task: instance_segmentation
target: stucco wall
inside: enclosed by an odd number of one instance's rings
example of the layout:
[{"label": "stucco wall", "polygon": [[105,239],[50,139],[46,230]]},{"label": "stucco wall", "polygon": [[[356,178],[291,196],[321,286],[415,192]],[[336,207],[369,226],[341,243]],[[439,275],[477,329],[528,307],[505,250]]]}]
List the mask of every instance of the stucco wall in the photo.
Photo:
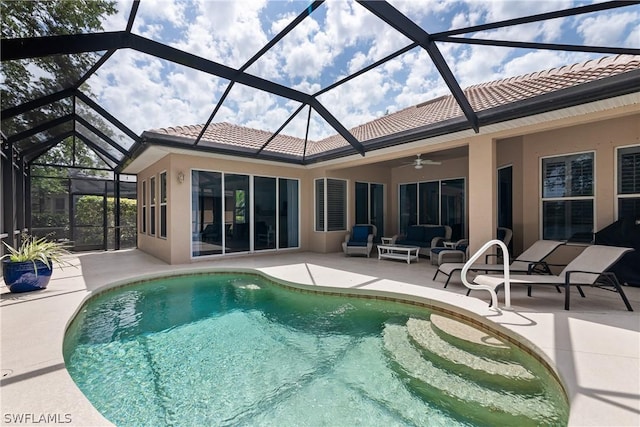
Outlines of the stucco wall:
[{"label": "stucco wall", "polygon": [[[191,263],[191,190],[190,177],[192,169],[300,179],[300,249],[323,253],[340,251],[345,234],[343,230],[325,233],[314,231],[315,201],[314,179],[327,177],[347,180],[348,209],[347,214],[347,230],[355,223],[355,182],[379,183],[385,185],[385,235],[390,236],[398,232],[398,190],[400,184],[446,179],[465,178],[467,193],[466,201],[467,225],[486,221],[474,222],[471,216],[493,214],[488,204],[486,210],[470,208],[469,181],[470,160],[468,155],[447,159],[440,165],[427,165],[418,171],[411,166],[388,167],[388,156],[379,159],[383,163],[376,163],[374,158],[357,158],[338,165],[313,165],[307,168],[246,160],[222,159],[209,156],[174,154],[166,156],[138,174],[139,197],[141,197],[141,182],[165,170],[168,172],[168,235],[166,240],[142,234],[138,235],[138,244],[141,249],[171,263]],[[519,136],[504,135],[495,142],[495,160],[491,177],[495,177],[497,167],[513,165],[513,208],[514,254],[518,254],[540,237],[540,162],[542,157],[595,150],[596,208],[596,231],[615,221],[616,190],[615,147],[640,144],[640,114],[636,114]],[[481,185],[473,187],[489,197],[494,190]],[[461,147],[464,141],[443,144],[442,148]],[[572,257],[581,247],[565,249],[566,257]],[[395,154],[397,158],[414,155],[415,147],[410,151]],[[176,177],[181,170],[185,176],[185,183],[179,183]],[[475,138],[489,138],[485,134]],[[481,170],[484,176],[490,176]]]},{"label": "stucco wall", "polygon": [[[170,237],[175,234],[172,229],[174,223],[169,202],[167,205],[167,239],[157,237],[150,235],[149,222],[147,222],[147,229],[145,234],[141,233],[142,227],[142,182],[145,181],[147,188],[147,198],[149,197],[150,185],[150,179],[153,175],[156,180],[156,231],[159,235],[159,176],[161,172],[167,171],[167,197],[169,201],[176,191],[171,187],[170,183],[175,180],[171,173],[171,162],[170,156],[165,156],[153,165],[139,173],[137,178],[138,194],[138,247],[142,250],[167,262],[171,262],[171,254],[174,249]],[[147,204],[147,209],[150,209]]]},{"label": "stucco wall", "polygon": [[[363,166],[357,166],[346,169],[342,168],[320,167],[311,170],[308,189],[311,199],[310,205],[301,208],[302,215],[311,217],[311,230],[312,241],[309,246],[311,250],[324,253],[343,251],[341,246],[347,232],[355,222],[355,182],[362,182],[383,184],[385,192],[385,230],[392,226],[389,212],[392,206],[389,202],[389,194],[391,170],[387,167],[374,164]],[[323,177],[347,180],[347,230],[322,233],[314,231],[314,180]]]},{"label": "stucco wall", "polygon": [[[296,179],[300,180],[300,206],[304,207],[313,203],[313,198],[306,186],[308,172],[302,168],[254,162],[177,154],[169,154],[153,165],[138,174],[138,181],[139,197],[142,197],[141,180],[148,180],[150,176],[154,175],[158,176],[163,170],[167,170],[168,221],[167,240],[139,233],[138,238],[139,248],[171,264],[188,263],[199,259],[191,257],[191,170],[201,170]],[[300,215],[300,247],[304,250],[310,250],[309,245],[311,241],[309,232],[312,228],[312,219],[307,215]],[[177,178],[179,172],[184,173],[184,180],[181,184]]]},{"label": "stucco wall", "polygon": [[616,147],[636,144],[640,143],[640,114],[635,115],[528,135],[523,137],[523,182],[522,186],[523,202],[522,216],[523,228],[523,243],[526,248],[541,237],[540,226],[540,202],[541,186],[540,163],[542,157],[590,151],[595,151],[595,232],[615,221],[616,191],[615,183],[616,167]]}]

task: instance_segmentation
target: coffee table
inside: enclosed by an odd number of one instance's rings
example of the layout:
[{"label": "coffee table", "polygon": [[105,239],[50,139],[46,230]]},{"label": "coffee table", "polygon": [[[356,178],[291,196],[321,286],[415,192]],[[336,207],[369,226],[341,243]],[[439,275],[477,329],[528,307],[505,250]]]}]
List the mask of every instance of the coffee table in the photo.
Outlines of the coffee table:
[{"label": "coffee table", "polygon": [[388,244],[389,245],[378,245],[378,259],[392,259],[405,260],[409,265],[413,259],[418,263],[418,254],[420,247],[416,246]]}]

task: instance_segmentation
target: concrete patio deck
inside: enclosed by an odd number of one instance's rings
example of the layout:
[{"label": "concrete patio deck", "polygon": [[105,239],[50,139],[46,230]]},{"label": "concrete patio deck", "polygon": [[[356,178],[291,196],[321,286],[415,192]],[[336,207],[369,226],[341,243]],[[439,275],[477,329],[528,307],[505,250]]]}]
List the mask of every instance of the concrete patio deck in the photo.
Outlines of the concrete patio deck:
[{"label": "concrete patio deck", "polygon": [[87,400],[75,385],[64,367],[62,344],[66,326],[82,302],[91,292],[136,278],[161,275],[169,273],[217,268],[256,269],[273,277],[319,289],[347,289],[353,293],[359,292],[434,301],[437,305],[459,307],[470,312],[469,316],[495,323],[495,328],[517,334],[556,368],[568,392],[571,409],[569,424],[575,426],[640,426],[640,288],[628,287],[623,288],[636,312],[627,312],[618,294],[599,289],[585,288],[586,299],[573,292],[570,312],[563,310],[564,297],[551,288],[535,289],[533,298],[528,298],[524,287],[513,287],[512,292],[513,311],[504,311],[500,316],[487,308],[487,292],[474,292],[471,297],[465,297],[466,288],[457,280],[443,290],[443,281],[431,281],[436,268],[426,260],[414,263],[358,257],[346,257],[342,254],[286,253],[228,257],[192,264],[173,266],[137,250],[80,254],[70,259],[78,267],[55,271],[48,289],[28,294],[10,294],[3,285],[0,303],[2,377],[0,391],[1,425],[54,425],[95,426],[110,425]]}]

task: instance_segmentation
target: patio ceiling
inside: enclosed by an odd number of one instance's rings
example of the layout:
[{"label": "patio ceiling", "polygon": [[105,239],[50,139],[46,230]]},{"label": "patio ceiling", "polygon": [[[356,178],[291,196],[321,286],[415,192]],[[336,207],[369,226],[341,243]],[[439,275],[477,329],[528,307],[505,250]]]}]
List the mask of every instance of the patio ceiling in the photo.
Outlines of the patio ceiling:
[{"label": "patio ceiling", "polygon": [[[246,58],[218,58],[200,53],[192,45],[182,48],[154,39],[153,35],[135,34],[135,25],[138,12],[147,2],[132,1],[126,20],[119,31],[17,38],[2,38],[0,52],[2,64],[17,60],[31,67],[38,58],[48,58],[63,67],[65,57],[78,58],[87,56],[86,68],[64,73],[65,78],[32,99],[11,99],[7,97],[5,79],[2,84],[2,126],[4,135],[26,162],[31,162],[69,137],[91,149],[107,169],[120,172],[150,144],[171,145],[182,148],[292,163],[305,164],[358,153],[363,156],[368,151],[412,141],[420,137],[464,130],[478,131],[484,125],[626,93],[637,90],[638,74],[609,83],[604,91],[601,85],[584,85],[567,101],[551,103],[542,98],[488,112],[473,107],[442,50],[446,44],[549,51],[580,52],[592,55],[621,54],[640,55],[640,48],[577,43],[567,43],[487,38],[492,30],[515,29],[527,24],[556,22],[562,18],[598,15],[607,11],[638,13],[638,1],[610,1],[449,29],[454,24],[447,22],[446,30],[430,32],[415,10],[383,1],[360,1],[349,6],[363,9],[360,16],[374,21],[393,35],[396,48],[383,50],[347,73],[319,77],[316,84],[306,86],[300,82],[287,82],[279,75],[267,72],[265,65],[278,49],[297,48],[295,34],[316,14],[327,13],[328,6],[322,0],[306,4],[294,2],[287,7],[300,9],[294,13],[291,9],[285,26],[281,20],[277,31],[253,56]],[[130,51],[176,69],[208,76],[208,81],[220,91],[220,96],[204,100],[197,119],[203,123],[191,139],[176,142],[176,138],[162,138],[155,134],[141,134],[130,125],[132,118],[109,110],[91,95],[92,83],[103,83],[95,78],[110,62]],[[334,106],[335,97],[327,94],[365,78],[410,52],[425,61],[430,61],[461,113],[460,118],[411,134],[404,131],[373,140],[355,137],[353,119]],[[276,108],[289,112],[269,127],[260,127],[266,134],[262,144],[249,148],[229,147],[205,143],[205,133],[221,120],[230,99],[241,99],[238,93],[257,98],[264,97],[264,111],[254,111],[255,116],[267,115]],[[270,150],[271,146],[282,143],[278,136],[292,134],[294,126],[298,131],[299,151],[291,152]],[[332,134],[346,144],[338,148],[310,151],[310,143]],[[215,33],[217,26],[212,21],[210,31]],[[154,70],[140,69],[139,73],[150,73]],[[248,122],[239,126],[257,127]]]}]

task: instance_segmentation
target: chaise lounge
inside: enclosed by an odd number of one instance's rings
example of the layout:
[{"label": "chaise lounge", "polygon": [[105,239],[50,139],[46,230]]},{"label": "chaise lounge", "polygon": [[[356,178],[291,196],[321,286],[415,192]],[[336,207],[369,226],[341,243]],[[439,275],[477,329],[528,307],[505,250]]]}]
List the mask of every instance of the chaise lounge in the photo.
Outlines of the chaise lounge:
[{"label": "chaise lounge", "polygon": [[[552,274],[544,260],[557,248],[565,243],[551,240],[538,240],[532,244],[529,248],[516,258],[509,266],[510,272],[522,273],[529,274],[535,272],[547,274]],[[464,263],[443,263],[438,268],[433,278],[434,281],[439,273],[441,273],[448,277],[444,286],[445,289],[454,273],[462,271]],[[502,264],[492,264],[486,263],[484,264],[474,264],[468,269],[471,271],[478,271],[487,273],[492,272],[502,272],[503,268]],[[466,293],[469,294],[470,290]]]},{"label": "chaise lounge", "polygon": [[[581,286],[589,286],[601,288],[612,287],[614,291],[619,293],[628,311],[633,311],[631,306],[615,274],[608,271],[624,254],[634,250],[630,248],[614,247],[608,246],[594,245],[588,247],[572,261],[571,261],[559,275],[510,275],[510,284],[524,285],[528,287],[528,296],[531,296],[532,287],[540,285],[565,286],[565,301],[564,310],[570,310],[570,286],[576,286],[581,296],[585,297]],[[490,286],[496,289],[504,286],[505,279],[503,275],[477,275],[474,280],[475,284]]]}]

